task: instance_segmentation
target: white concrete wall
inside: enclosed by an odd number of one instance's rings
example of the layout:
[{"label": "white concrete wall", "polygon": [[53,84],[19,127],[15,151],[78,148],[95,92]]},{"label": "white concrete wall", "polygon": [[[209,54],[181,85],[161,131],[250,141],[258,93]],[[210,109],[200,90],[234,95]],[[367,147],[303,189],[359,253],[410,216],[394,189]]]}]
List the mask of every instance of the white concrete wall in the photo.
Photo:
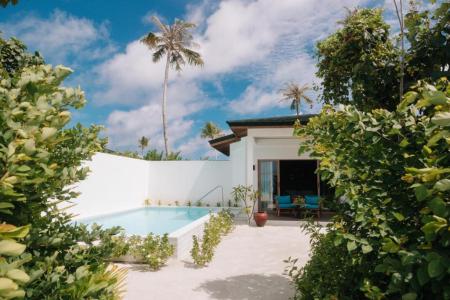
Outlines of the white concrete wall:
[{"label": "white concrete wall", "polygon": [[74,200],[75,206],[71,208],[71,212],[82,217],[111,213],[141,206],[148,193],[148,165],[146,161],[101,153],[97,153],[92,160],[85,163],[91,171],[87,178],[76,185],[76,190],[82,194]]},{"label": "white concrete wall", "polygon": [[[116,212],[143,206],[146,199],[150,200],[152,205],[175,205],[175,201],[179,201],[179,205],[185,205],[189,199],[193,204],[217,186],[223,186],[224,200],[225,204],[230,197],[232,187],[231,182],[231,163],[227,161],[147,161],[102,153],[97,153],[92,160],[85,163],[92,171],[87,178],[76,186],[75,190],[82,194],[74,200],[75,206],[69,210],[82,218],[102,214]],[[222,190],[218,188],[202,199],[202,203],[216,206],[217,202],[222,202]]]},{"label": "white concrete wall", "polygon": [[230,145],[230,150],[231,172],[231,183],[232,187],[240,185],[247,185],[246,178],[246,138],[242,138],[241,141],[234,143]]},{"label": "white concrete wall", "polygon": [[148,191],[148,197],[153,204],[157,204],[160,200],[162,204],[174,204],[177,200],[180,205],[186,205],[187,200],[193,203],[202,198],[202,204],[208,204],[215,207],[217,202],[222,202],[222,188],[217,188],[204,198],[204,196],[213,189],[220,186],[223,188],[224,198],[224,204],[229,200],[231,189],[231,165],[229,161],[153,161],[149,163]]}]

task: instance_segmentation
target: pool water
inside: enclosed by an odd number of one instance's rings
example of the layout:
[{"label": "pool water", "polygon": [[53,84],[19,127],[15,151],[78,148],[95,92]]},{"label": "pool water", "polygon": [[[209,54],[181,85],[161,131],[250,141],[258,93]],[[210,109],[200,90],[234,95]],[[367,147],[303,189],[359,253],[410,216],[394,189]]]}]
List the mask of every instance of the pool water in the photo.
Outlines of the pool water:
[{"label": "pool water", "polygon": [[87,225],[91,225],[95,223],[101,225],[105,228],[110,228],[116,226],[120,226],[125,229],[126,235],[146,235],[150,233],[161,235],[165,233],[169,234],[208,214],[211,210],[210,208],[196,207],[146,207],[97,217],[84,218],[76,221]]}]

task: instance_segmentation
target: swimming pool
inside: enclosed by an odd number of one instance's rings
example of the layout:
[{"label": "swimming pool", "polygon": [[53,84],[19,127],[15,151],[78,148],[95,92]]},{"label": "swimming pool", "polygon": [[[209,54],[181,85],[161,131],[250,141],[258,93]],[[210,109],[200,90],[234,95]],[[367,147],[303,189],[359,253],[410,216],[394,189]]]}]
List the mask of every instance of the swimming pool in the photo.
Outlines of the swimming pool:
[{"label": "swimming pool", "polygon": [[170,234],[207,215],[212,211],[215,211],[215,209],[200,207],[145,207],[101,216],[80,219],[76,221],[88,225],[96,223],[106,228],[117,226],[123,227],[127,235],[146,235],[149,233],[153,233],[159,235],[166,233]]}]

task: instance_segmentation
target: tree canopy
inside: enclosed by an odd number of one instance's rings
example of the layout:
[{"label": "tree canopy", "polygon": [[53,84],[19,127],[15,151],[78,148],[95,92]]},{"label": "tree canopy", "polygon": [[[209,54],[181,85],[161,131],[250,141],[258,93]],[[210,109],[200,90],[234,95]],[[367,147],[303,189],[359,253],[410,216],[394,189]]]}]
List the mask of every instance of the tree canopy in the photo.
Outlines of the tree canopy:
[{"label": "tree canopy", "polygon": [[[390,26],[384,21],[381,9],[364,9],[350,10],[348,15],[341,23],[342,27],[325,39],[317,44],[318,70],[316,74],[322,81],[321,88],[321,98],[325,103],[336,104],[351,104],[361,110],[369,111],[375,108],[383,108],[394,110],[399,101],[400,67],[400,51],[395,43],[395,38],[390,33]],[[405,35],[409,46],[404,52],[405,68],[405,91],[419,80],[427,80],[433,82],[444,76],[450,76],[450,49],[449,45],[450,33],[449,23],[450,13],[450,3],[443,1],[434,11],[420,10],[417,5],[412,5],[405,17]]]}]

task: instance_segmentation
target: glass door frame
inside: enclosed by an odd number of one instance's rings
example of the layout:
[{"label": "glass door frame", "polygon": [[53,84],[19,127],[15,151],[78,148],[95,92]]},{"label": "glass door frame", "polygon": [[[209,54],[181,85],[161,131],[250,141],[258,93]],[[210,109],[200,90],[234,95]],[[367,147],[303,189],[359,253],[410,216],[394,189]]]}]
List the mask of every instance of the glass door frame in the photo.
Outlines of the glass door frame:
[{"label": "glass door frame", "polygon": [[[266,162],[268,161],[275,162],[277,167],[277,181],[276,183],[277,187],[277,191],[276,196],[280,196],[280,185],[281,181],[280,170],[280,161],[291,161],[295,160],[302,161],[307,161],[312,160],[317,162],[317,169],[319,168],[320,162],[319,160],[313,159],[258,159],[257,162],[257,168],[256,172],[258,187],[258,191],[262,190],[261,189],[261,180],[260,176],[261,168],[261,162]],[[314,174],[316,175],[317,193],[320,198],[320,177],[318,174]],[[259,194],[258,199],[258,207],[260,207],[261,197]],[[274,202],[273,201],[272,199],[272,205]]]}]

